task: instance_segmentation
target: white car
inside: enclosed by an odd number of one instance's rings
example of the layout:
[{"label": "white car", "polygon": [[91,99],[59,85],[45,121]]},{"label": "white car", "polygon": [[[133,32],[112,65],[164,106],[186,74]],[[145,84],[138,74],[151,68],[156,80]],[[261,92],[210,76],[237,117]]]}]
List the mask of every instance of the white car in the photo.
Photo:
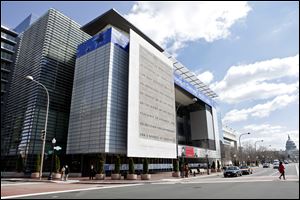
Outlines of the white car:
[{"label": "white car", "polygon": [[264,163],[263,166],[263,168],[269,168],[270,166],[270,164],[268,163]]},{"label": "white car", "polygon": [[278,169],[279,167],[279,162],[274,162],[273,165],[273,169]]}]

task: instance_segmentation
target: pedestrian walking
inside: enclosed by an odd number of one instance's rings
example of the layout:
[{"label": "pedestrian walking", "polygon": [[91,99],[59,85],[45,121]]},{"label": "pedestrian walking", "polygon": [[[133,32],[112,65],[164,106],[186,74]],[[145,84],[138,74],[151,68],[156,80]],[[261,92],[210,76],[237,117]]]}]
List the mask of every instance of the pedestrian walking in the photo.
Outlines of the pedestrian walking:
[{"label": "pedestrian walking", "polygon": [[63,182],[65,175],[65,167],[63,166],[61,170],[61,179]]},{"label": "pedestrian walking", "polygon": [[63,180],[67,181],[68,179],[69,173],[69,169],[68,165],[65,165],[65,179]]},{"label": "pedestrian walking", "polygon": [[189,168],[187,162],[185,165],[185,177],[188,177],[189,172]]},{"label": "pedestrian walking", "polygon": [[279,168],[278,169],[280,173],[279,179],[281,179],[282,175],[284,180],[285,180],[285,168],[282,162],[279,163]]},{"label": "pedestrian walking", "polygon": [[95,176],[96,172],[94,168],[93,163],[90,167],[89,179],[92,180],[93,180],[94,176]]},{"label": "pedestrian walking", "polygon": [[181,165],[180,174],[181,172],[181,177],[184,178],[185,168],[185,166],[183,162]]}]

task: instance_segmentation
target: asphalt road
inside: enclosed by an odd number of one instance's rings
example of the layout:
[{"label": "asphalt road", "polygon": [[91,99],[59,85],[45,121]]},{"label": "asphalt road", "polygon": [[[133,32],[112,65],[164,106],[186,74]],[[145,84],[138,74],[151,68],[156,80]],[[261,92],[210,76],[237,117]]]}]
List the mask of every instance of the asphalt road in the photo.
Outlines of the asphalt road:
[{"label": "asphalt road", "polygon": [[254,168],[254,173],[250,175],[244,175],[240,177],[224,178],[222,175],[218,176],[210,176],[204,177],[198,176],[187,179],[181,179],[156,183],[147,184],[114,185],[106,186],[96,185],[92,185],[83,189],[74,190],[70,192],[52,192],[48,194],[22,197],[24,199],[148,199],[152,198],[169,199],[184,199],[188,198],[203,199],[214,199],[212,198],[222,199],[299,199],[299,164],[294,163],[286,165],[286,181],[280,180],[278,178],[279,174],[277,169],[269,168]]},{"label": "asphalt road", "polygon": [[210,199],[208,198],[217,199],[262,199],[299,199],[299,182],[279,182],[256,182],[242,183],[238,182],[218,183],[211,184],[207,183],[194,183],[184,184],[180,183],[168,184],[159,184],[135,185],[128,187],[124,187],[101,189],[97,190],[79,191],[36,196],[26,197],[28,199],[102,199],[158,199],[184,199],[188,198],[203,199]]}]

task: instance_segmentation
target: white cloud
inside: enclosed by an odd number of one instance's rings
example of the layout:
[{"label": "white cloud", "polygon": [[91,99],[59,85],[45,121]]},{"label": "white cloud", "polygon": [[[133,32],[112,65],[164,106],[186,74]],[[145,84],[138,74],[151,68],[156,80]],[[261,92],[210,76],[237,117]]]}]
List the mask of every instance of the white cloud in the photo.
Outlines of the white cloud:
[{"label": "white cloud", "polygon": [[271,101],[269,101],[263,104],[259,104],[254,106],[255,107],[244,109],[238,110],[236,109],[232,110],[225,114],[224,118],[222,119],[223,123],[229,123],[247,120],[250,117],[256,117],[261,118],[269,116],[271,112],[280,109],[297,100],[299,96],[297,95],[290,95],[292,96],[287,95],[283,95],[275,98]]},{"label": "white cloud", "polygon": [[197,78],[198,78],[204,83],[208,85],[213,79],[214,78],[213,74],[209,71],[206,71],[202,73],[197,76]]},{"label": "white cloud", "polygon": [[[273,149],[277,149],[278,150],[280,149],[285,150],[285,145],[289,134],[291,138],[295,143],[298,149],[299,148],[298,143],[299,145],[299,130],[284,130],[287,128],[282,126],[267,124],[251,124],[249,125],[244,126],[243,131],[252,133],[246,138],[243,138],[242,145],[244,142],[244,144],[250,141],[251,141],[253,145],[255,141],[260,140],[265,140],[261,143],[257,143],[257,146],[260,145]],[[268,146],[271,145],[271,147]]]},{"label": "white cloud", "polygon": [[152,38],[153,40],[164,48],[168,48],[169,53],[174,54],[179,49],[185,46],[186,42],[202,39],[206,40],[208,43],[220,39],[227,38],[230,34],[230,27],[239,20],[246,17],[248,13],[251,9],[247,2],[191,2],[183,1],[185,2],[150,2],[145,1],[141,2],[137,2],[133,7],[130,13],[124,17],[134,24],[142,31]]},{"label": "white cloud", "polygon": [[[290,84],[284,83],[278,83],[278,78],[289,77],[299,77],[299,55],[297,54],[296,56],[283,58],[282,59],[278,58],[257,62],[252,64],[235,66],[230,67],[225,76],[220,82],[216,82],[211,84],[211,88],[219,95],[220,100],[229,103],[235,103],[247,100],[256,99],[266,99],[274,97],[285,94],[290,94],[298,92],[299,85],[299,81],[295,83]],[[276,83],[272,83],[273,80]]]}]

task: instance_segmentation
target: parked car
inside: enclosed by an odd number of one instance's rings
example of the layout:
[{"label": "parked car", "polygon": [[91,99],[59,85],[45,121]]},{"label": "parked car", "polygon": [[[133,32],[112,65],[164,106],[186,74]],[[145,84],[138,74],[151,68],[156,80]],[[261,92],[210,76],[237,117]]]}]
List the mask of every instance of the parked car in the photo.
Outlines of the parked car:
[{"label": "parked car", "polygon": [[229,166],[224,172],[224,177],[237,176],[235,177],[242,176],[242,173],[240,169],[238,168],[240,167],[234,166]]},{"label": "parked car", "polygon": [[253,169],[249,166],[241,166],[239,167],[243,175],[244,174],[252,174],[253,173]]},{"label": "parked car", "polygon": [[279,167],[279,162],[274,162],[273,165],[273,169],[278,169]]},{"label": "parked car", "polygon": [[286,160],[284,160],[284,164],[288,164],[289,162]]},{"label": "parked car", "polygon": [[263,163],[263,168],[269,168],[270,166],[270,164],[268,163]]}]

